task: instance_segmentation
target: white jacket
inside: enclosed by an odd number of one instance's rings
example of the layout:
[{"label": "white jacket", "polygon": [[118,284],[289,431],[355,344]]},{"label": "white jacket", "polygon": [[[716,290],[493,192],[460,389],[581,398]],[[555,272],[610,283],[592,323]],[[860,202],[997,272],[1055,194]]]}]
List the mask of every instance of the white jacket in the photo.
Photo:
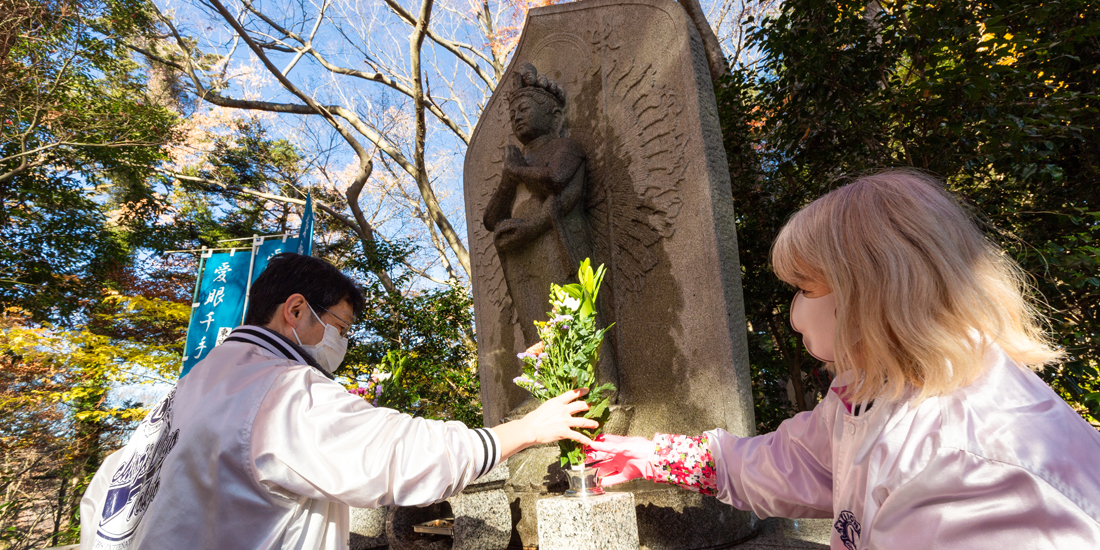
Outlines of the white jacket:
[{"label": "white jacket", "polygon": [[415,418],[389,409],[373,407],[309,365],[310,358],[284,338],[265,328],[244,326],[237,329],[178,382],[174,390],[143,420],[126,446],[109,457],[96,474],[81,503],[81,549],[326,549],[346,549],[349,541],[349,506],[367,508],[388,505],[423,505],[447,498],[493,468],[499,460],[499,442],[491,429],[470,430],[464,424]]},{"label": "white jacket", "polygon": [[1033,373],[1016,365],[995,345],[986,355],[987,371],[971,385],[915,405],[907,400],[877,403],[861,415],[853,415],[833,390],[815,409],[785,421],[776,432],[752,438],[737,438],[721,430],[709,431],[719,500],[763,517],[834,518],[830,547],[837,550],[894,549],[1086,550],[1100,547],[1100,435]]}]

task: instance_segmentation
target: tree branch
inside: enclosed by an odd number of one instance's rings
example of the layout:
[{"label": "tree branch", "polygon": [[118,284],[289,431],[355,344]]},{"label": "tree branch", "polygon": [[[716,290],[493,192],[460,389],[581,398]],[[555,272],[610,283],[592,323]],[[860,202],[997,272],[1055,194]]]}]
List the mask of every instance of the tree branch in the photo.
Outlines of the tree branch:
[{"label": "tree branch", "polygon": [[284,88],[299,98],[331,124],[336,131],[346,140],[360,158],[369,158],[367,151],[358,142],[335,118],[330,111],[316,102],[309,95],[302,92],[279,71],[238,21],[232,15],[219,0],[207,0],[207,2],[217,10],[222,17],[245,42],[262,63]]},{"label": "tree branch", "polygon": [[[211,179],[187,175],[165,170],[159,172],[176,179],[211,185],[229,192],[245,194],[272,201],[302,205],[306,204],[305,200],[262,192],[234,185],[230,185]],[[344,215],[331,207],[319,201],[315,201],[316,206],[338,221],[354,231],[359,235],[365,249],[370,253],[368,242],[373,243],[374,237],[373,230],[365,220],[358,220],[361,216],[357,202],[351,202],[351,194],[349,188],[349,204],[353,205],[352,210],[359,213],[356,217],[359,224],[349,219]],[[386,290],[392,294],[398,294],[396,287],[387,273],[380,270],[373,272],[380,280]],[[357,184],[360,191],[369,177],[371,169],[369,159],[366,170],[361,170],[353,186]],[[369,232],[365,233],[361,228],[370,228]],[[359,192],[356,192],[356,200]]]},{"label": "tree branch", "polygon": [[[440,37],[426,27],[422,32],[432,40],[454,55],[461,61],[470,67],[486,84],[490,90],[495,89],[497,81],[484,72],[475,59],[469,57],[462,49],[473,52],[478,56],[495,66],[494,60],[487,57],[469,46],[457,43],[447,39]],[[413,18],[412,14],[403,7],[395,0],[384,0],[387,6],[397,15],[408,24],[414,27],[414,37],[417,32],[415,29],[420,25],[419,20]]]},{"label": "tree branch", "polygon": [[[413,96],[415,116],[415,138],[414,161],[416,165],[415,177],[419,191],[424,200],[426,208],[450,246],[467,275],[472,273],[468,252],[455,231],[444,214],[428,178],[425,162],[425,141],[426,137],[425,100],[421,67],[421,52],[429,24],[434,0],[422,0],[420,12],[410,43],[411,70],[413,75]],[[386,0],[387,4],[393,0]]]},{"label": "tree branch", "polygon": [[[361,164],[355,180],[346,191],[347,202],[357,223],[356,231],[360,238],[365,253],[369,256],[377,253],[374,229],[363,214],[358,202],[360,193],[368,180],[373,170],[373,164],[369,159],[365,164]],[[386,291],[392,295],[399,295],[398,291],[392,280],[384,270],[380,269],[373,271],[379,279]]]},{"label": "tree branch", "polygon": [[[378,83],[391,88],[411,98],[414,92],[409,87],[379,71],[368,72],[336,65],[332,63],[321,54],[312,44],[312,37],[316,32],[316,27],[311,35],[310,40],[306,40],[297,34],[281,26],[254,7],[251,2],[245,2],[246,8],[278,32],[302,44],[301,48],[293,48],[271,44],[265,44],[266,48],[287,53],[295,53],[294,64],[303,54],[309,54],[323,67],[331,72],[342,75],[349,76]],[[441,109],[434,104],[429,107],[433,115],[459,137],[464,143],[468,144],[469,137],[465,131]]]}]

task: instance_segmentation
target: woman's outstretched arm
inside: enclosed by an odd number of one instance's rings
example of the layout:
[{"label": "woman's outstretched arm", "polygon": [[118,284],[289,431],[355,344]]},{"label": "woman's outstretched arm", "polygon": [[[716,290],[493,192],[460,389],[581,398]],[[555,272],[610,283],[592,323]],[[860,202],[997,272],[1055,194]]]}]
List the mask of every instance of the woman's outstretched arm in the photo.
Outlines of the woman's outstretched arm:
[{"label": "woman's outstretched arm", "polygon": [[597,464],[603,478],[601,484],[606,486],[637,478],[672,484],[708,495],[714,495],[724,502],[741,509],[752,510],[762,517],[832,517],[832,425],[836,418],[839,399],[832,394],[812,411],[804,412],[784,422],[776,432],[754,437],[738,437],[719,429],[697,436],[656,434],[653,440],[637,437],[606,436],[592,444],[588,460]]}]

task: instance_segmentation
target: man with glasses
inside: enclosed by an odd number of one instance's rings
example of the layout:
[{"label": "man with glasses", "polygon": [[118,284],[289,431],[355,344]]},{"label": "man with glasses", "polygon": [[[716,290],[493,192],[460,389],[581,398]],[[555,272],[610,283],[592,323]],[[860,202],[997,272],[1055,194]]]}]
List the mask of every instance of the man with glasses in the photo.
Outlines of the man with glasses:
[{"label": "man with glasses", "polygon": [[332,373],[343,360],[351,321],[364,310],[365,300],[353,281],[323,260],[291,253],[275,256],[251,288],[246,321],[197,364],[138,426],[127,445],[105,460],[81,501],[81,549],[347,549],[349,540],[350,506],[424,505],[448,498],[524,447],[569,438],[586,444],[591,442],[571,427],[595,427],[594,421],[572,416],[587,409],[586,403],[573,401],[585,391],[571,391],[547,402],[522,419],[490,428],[470,429],[460,423],[415,418],[390,409],[374,407],[333,381]]}]

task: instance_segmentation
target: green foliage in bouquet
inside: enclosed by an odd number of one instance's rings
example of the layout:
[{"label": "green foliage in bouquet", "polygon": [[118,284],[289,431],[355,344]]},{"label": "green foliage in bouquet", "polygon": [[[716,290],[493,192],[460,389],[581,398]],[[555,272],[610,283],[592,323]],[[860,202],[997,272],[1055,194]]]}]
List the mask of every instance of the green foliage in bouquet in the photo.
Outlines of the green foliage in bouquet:
[{"label": "green foliage in bouquet", "polygon": [[[595,316],[597,295],[606,268],[601,264],[594,272],[588,258],[581,263],[578,273],[578,283],[561,286],[551,284],[549,322],[536,321],[543,347],[540,353],[521,353],[518,357],[524,361],[524,374],[514,379],[515,383],[543,402],[572,389],[589,388],[589,393],[581,399],[591,405],[584,417],[598,421],[599,425],[596,429],[578,429],[581,433],[591,438],[599,434],[609,416],[610,394],[616,389],[612,383],[598,384],[596,374],[599,352],[605,332],[612,327],[597,329]],[[559,441],[561,452],[561,465],[582,465],[585,459],[583,445],[570,440]]]}]

